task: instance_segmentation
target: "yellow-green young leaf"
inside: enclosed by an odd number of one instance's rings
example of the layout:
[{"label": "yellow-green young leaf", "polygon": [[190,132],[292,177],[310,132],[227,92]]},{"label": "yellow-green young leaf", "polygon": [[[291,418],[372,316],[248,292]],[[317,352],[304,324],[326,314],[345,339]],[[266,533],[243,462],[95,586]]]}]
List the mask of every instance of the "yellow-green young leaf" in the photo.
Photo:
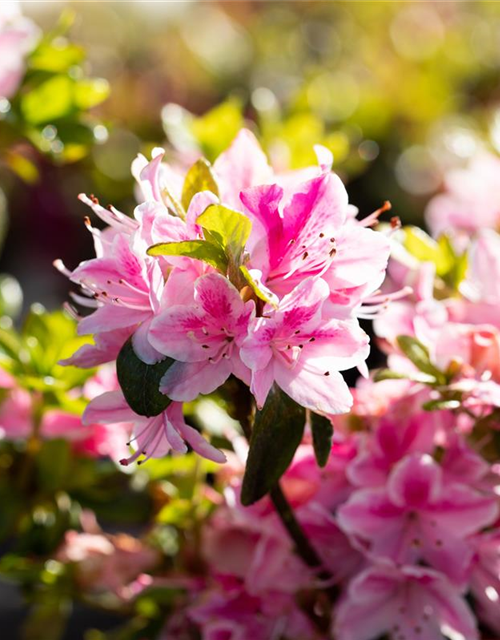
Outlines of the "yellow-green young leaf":
[{"label": "yellow-green young leaf", "polygon": [[36,125],[59,119],[69,114],[73,108],[74,81],[68,77],[63,75],[58,75],[43,82],[30,90],[21,97],[21,110],[25,119],[31,124]]},{"label": "yellow-green young leaf", "polygon": [[108,97],[110,89],[108,81],[101,78],[97,78],[95,79],[86,79],[76,82],[74,95],[75,105],[81,110],[86,110],[96,106],[104,101]]},{"label": "yellow-green young leaf", "polygon": [[443,234],[438,239],[438,245],[442,256],[448,256],[450,266],[446,273],[442,274],[438,273],[438,275],[443,275],[446,283],[454,289],[457,290],[460,284],[465,277],[468,263],[466,251],[459,255],[456,252],[449,236]]},{"label": "yellow-green young leaf", "polygon": [[201,158],[191,167],[186,176],[184,183],[181,201],[184,208],[187,212],[190,203],[195,194],[204,191],[209,191],[218,196],[219,192],[218,187],[209,162],[205,159]]},{"label": "yellow-green young leaf", "polygon": [[197,218],[197,222],[204,230],[206,239],[223,249],[229,257],[238,263],[250,234],[252,227],[250,220],[244,215],[218,204],[212,204]]},{"label": "yellow-green young leaf", "polygon": [[418,227],[409,226],[404,229],[405,235],[404,246],[410,253],[420,261],[434,263],[436,267],[436,274],[441,276],[447,273],[453,268],[455,257],[448,242],[439,244]]},{"label": "yellow-green young leaf", "polygon": [[152,256],[182,256],[200,260],[205,262],[224,273],[226,272],[228,263],[227,257],[221,248],[205,240],[194,240],[190,241],[159,243],[148,248],[147,253]]},{"label": "yellow-green young leaf", "polygon": [[52,42],[42,41],[28,59],[28,68],[33,69],[58,73],[66,71],[72,67],[81,63],[85,57],[85,53],[82,47],[62,41],[63,42]]},{"label": "yellow-green young leaf", "polygon": [[241,501],[244,506],[250,505],[265,496],[275,485],[288,467],[302,439],[305,425],[305,409],[296,403],[275,385],[270,390],[264,407],[256,413],[242,487]]},{"label": "yellow-green young leaf", "polygon": [[233,98],[217,106],[202,116],[193,120],[190,124],[191,132],[201,147],[204,154],[211,162],[223,151],[227,148],[243,125],[243,120],[241,103]]},{"label": "yellow-green young leaf", "polygon": [[263,289],[259,284],[252,276],[247,268],[243,265],[239,267],[239,269],[248,284],[258,298],[271,305],[275,308],[279,307],[278,306],[278,300],[276,296],[269,291]]}]

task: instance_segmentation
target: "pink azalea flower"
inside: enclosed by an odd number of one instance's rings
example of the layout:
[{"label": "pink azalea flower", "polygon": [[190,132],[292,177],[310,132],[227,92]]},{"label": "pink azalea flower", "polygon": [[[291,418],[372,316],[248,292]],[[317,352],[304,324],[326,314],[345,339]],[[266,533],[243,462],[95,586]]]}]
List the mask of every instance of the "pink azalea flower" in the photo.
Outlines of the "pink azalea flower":
[{"label": "pink azalea flower", "polygon": [[135,442],[136,452],[128,457],[121,460],[122,464],[127,465],[138,459],[142,454],[145,458],[141,462],[151,458],[162,457],[170,451],[181,453],[187,452],[187,443],[201,456],[220,463],[226,461],[223,453],[208,443],[197,430],[185,423],[182,411],[182,403],[172,402],[165,411],[158,415],[150,418],[136,414],[130,409],[121,391],[110,391],[96,397],[87,405],[82,420],[85,425],[94,423],[105,424],[112,424],[124,422],[133,423],[134,436],[131,442]]},{"label": "pink azalea flower", "polygon": [[444,484],[440,467],[428,454],[411,454],[399,462],[392,471],[385,487],[361,490],[353,494],[346,504],[340,507],[338,514],[339,522],[345,532],[367,543],[370,555],[386,557],[400,563],[413,563],[422,560],[446,574],[453,580],[462,581],[472,557],[473,551],[466,538],[492,523],[498,515],[498,505],[495,500],[461,484]]},{"label": "pink azalea flower", "polygon": [[247,333],[248,324],[254,312],[254,302],[244,303],[235,287],[220,274],[212,273],[198,278],[195,283],[193,303],[188,305],[176,305],[168,307],[159,313],[152,323],[149,338],[153,346],[162,353],[178,361],[168,370],[161,382],[160,389],[174,400],[190,401],[196,398],[199,393],[207,394],[219,387],[232,374],[248,383],[250,378],[249,372],[240,359],[239,348]]},{"label": "pink azalea flower", "polygon": [[213,588],[205,593],[202,601],[189,607],[187,612],[190,619],[199,625],[202,640],[268,640],[275,637],[304,638],[320,640],[307,617],[298,607],[293,597],[276,593],[271,597],[262,599],[248,594],[236,581],[223,581],[219,589]]},{"label": "pink azalea flower", "polygon": [[500,159],[492,154],[482,151],[470,160],[465,168],[452,170],[445,176],[445,192],[434,197],[427,206],[426,217],[429,225],[434,235],[438,235],[443,232],[453,232],[465,239],[472,233],[482,228],[497,228],[500,217],[498,203],[500,195]]},{"label": "pink azalea flower", "polygon": [[[421,385],[402,380],[403,384],[391,385],[390,392],[399,394],[393,396],[385,407],[382,417],[366,415],[371,430],[361,436],[361,446],[358,455],[352,462],[347,471],[350,481],[359,486],[370,487],[385,485],[388,475],[396,464],[409,453],[432,453],[436,445],[444,440],[451,429],[455,426],[456,418],[451,411],[435,411],[429,412],[422,409],[422,404],[430,399],[430,391]],[[374,393],[380,388],[379,397],[383,397],[387,382],[395,381],[385,381],[381,383],[370,382]],[[357,406],[354,412],[360,411]]]},{"label": "pink azalea flower", "polygon": [[310,575],[299,558],[293,553],[293,545],[274,512],[258,516],[254,511],[234,505],[219,508],[204,531],[202,544],[204,557],[214,575],[231,576],[243,581],[246,591],[251,595],[264,595],[274,592],[291,594],[306,586],[310,580]]},{"label": "pink azalea flower", "polygon": [[368,338],[354,319],[345,321],[323,318],[322,312],[330,291],[325,281],[321,279],[308,278],[282,299],[278,309],[252,321],[249,335],[242,345],[241,354],[242,360],[252,371],[251,389],[259,407],[263,406],[273,381],[300,405],[322,413],[334,414],[347,412],[352,403],[352,396],[339,371],[351,368],[366,359],[368,352]]},{"label": "pink azalea flower", "polygon": [[8,440],[23,440],[29,437],[33,431],[34,427],[33,414],[33,405],[31,396],[29,392],[19,387],[16,387],[11,390],[0,406],[0,438]]},{"label": "pink azalea flower", "polygon": [[474,542],[476,553],[470,580],[471,592],[478,610],[479,617],[495,634],[500,634],[500,535],[498,528],[492,532],[476,536]]},{"label": "pink azalea flower", "polygon": [[247,189],[241,193],[241,199],[253,224],[253,230],[249,242],[252,267],[262,271],[264,281],[269,288],[279,295],[290,292],[306,276],[321,275],[329,284],[333,300],[338,304],[345,305],[360,300],[360,287],[365,294],[374,292],[383,279],[389,253],[389,243],[385,236],[357,224],[349,223],[347,194],[341,180],[334,174],[327,172],[299,185],[285,202],[283,189],[275,184]]},{"label": "pink azalea flower", "polygon": [[398,568],[389,563],[379,563],[359,574],[350,584],[347,595],[338,608],[335,623],[335,637],[339,640],[375,640],[386,633],[396,640],[442,640],[443,635],[463,640],[478,640],[478,634],[473,614],[457,590],[440,574],[424,567],[404,567]]},{"label": "pink azalea flower", "polygon": [[56,559],[62,563],[74,565],[76,583],[85,592],[97,592],[110,591],[121,597],[128,599],[129,584],[136,580],[143,572],[152,568],[159,562],[159,555],[157,551],[147,546],[137,539],[125,534],[109,535],[102,532],[98,526],[92,513],[84,512],[84,532],[80,533],[74,530],[67,531],[63,542],[57,551]]},{"label": "pink azalea flower", "polygon": [[25,72],[25,58],[34,48],[40,36],[40,29],[29,19],[21,15],[20,3],[13,0],[4,0],[0,5],[0,98],[11,98],[17,90]]},{"label": "pink azalea flower", "polygon": [[[83,295],[73,295],[74,300],[83,306],[95,309],[91,314],[83,318],[79,318],[78,331],[79,335],[92,334],[97,335],[95,348],[80,349],[69,361],[73,363],[83,361],[91,366],[101,362],[106,357],[115,355],[117,336],[109,332],[119,330],[118,337],[133,333],[133,344],[138,356],[146,362],[153,363],[162,357],[151,346],[147,339],[149,324],[159,307],[164,284],[163,276],[158,262],[135,253],[132,248],[130,233],[136,228],[121,221],[117,224],[125,227],[127,233],[120,233],[111,228],[97,235],[96,246],[97,257],[80,264],[73,272],[69,272],[60,261],[56,261],[55,266],[73,281],[81,286]],[[98,204],[92,203],[97,210],[101,210]]]},{"label": "pink azalea flower", "polygon": [[282,478],[281,482],[282,488],[287,498],[294,508],[298,509],[312,502],[329,512],[333,512],[336,507],[344,502],[353,491],[353,486],[347,477],[347,473],[357,453],[357,439],[351,436],[339,436],[336,431],[329,458],[325,467],[321,468],[317,464],[312,445],[303,443],[298,449],[290,466]]}]

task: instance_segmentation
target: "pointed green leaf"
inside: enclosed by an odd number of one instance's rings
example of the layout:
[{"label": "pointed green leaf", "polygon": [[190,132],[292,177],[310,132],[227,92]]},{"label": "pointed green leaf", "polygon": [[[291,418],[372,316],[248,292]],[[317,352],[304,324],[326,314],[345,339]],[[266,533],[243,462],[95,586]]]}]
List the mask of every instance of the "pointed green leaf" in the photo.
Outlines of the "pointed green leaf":
[{"label": "pointed green leaf", "polygon": [[320,467],[324,467],[327,463],[331,452],[333,432],[333,423],[327,418],[311,411],[310,419],[311,429],[313,440],[313,446],[316,459],[317,462]]},{"label": "pointed green leaf", "polygon": [[435,377],[437,381],[443,380],[444,376],[430,361],[430,355],[428,349],[420,342],[415,338],[411,336],[398,336],[397,341],[398,345],[401,350],[416,367],[422,372]]},{"label": "pointed green leaf", "polygon": [[227,269],[227,258],[223,250],[219,247],[205,240],[191,240],[193,241],[174,242],[158,243],[148,248],[147,253],[152,256],[183,256],[203,261],[225,273]]},{"label": "pointed green leaf", "polygon": [[172,400],[159,391],[160,380],[175,360],[167,357],[157,364],[149,365],[141,361],[135,353],[130,338],[123,346],[117,358],[117,374],[121,389],[130,408],[138,414],[149,417],[158,415],[169,406]]},{"label": "pointed green leaf", "polygon": [[197,223],[204,229],[206,239],[223,249],[226,253],[235,263],[239,262],[252,228],[250,220],[243,214],[225,207],[217,204],[210,205],[198,218]]},{"label": "pointed green leaf", "polygon": [[442,410],[454,410],[460,408],[460,401],[455,399],[440,399],[438,400],[432,400],[427,402],[422,405],[422,408],[427,411]]},{"label": "pointed green leaf", "polygon": [[406,379],[425,384],[436,384],[436,377],[433,375],[429,375],[421,372],[401,373],[393,371],[389,369],[380,369],[375,372],[373,378],[375,382],[380,382],[386,380],[401,380]]},{"label": "pointed green leaf", "polygon": [[189,170],[184,182],[181,201],[186,212],[194,195],[203,191],[209,191],[218,196],[219,192],[218,187],[209,162],[201,157]]},{"label": "pointed green leaf", "polygon": [[302,439],[305,425],[305,409],[296,403],[277,387],[273,386],[263,408],[256,414],[242,488],[241,501],[243,505],[248,506],[265,496],[279,480],[288,467]]}]

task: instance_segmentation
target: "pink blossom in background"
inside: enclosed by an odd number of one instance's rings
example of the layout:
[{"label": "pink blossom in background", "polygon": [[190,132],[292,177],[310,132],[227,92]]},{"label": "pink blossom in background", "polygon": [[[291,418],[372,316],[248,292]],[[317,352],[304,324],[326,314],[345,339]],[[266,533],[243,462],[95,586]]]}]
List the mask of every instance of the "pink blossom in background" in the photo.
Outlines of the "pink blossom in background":
[{"label": "pink blossom in background", "polygon": [[370,555],[389,558],[400,564],[417,562],[421,560],[448,575],[449,579],[463,581],[474,551],[466,540],[468,536],[493,523],[498,515],[498,505],[494,497],[486,497],[464,485],[456,483],[443,483],[442,471],[429,455],[413,454],[402,459],[393,469],[384,488],[364,489],[353,494],[346,504],[339,509],[339,524],[345,532],[368,542]]},{"label": "pink blossom in background", "polygon": [[23,16],[21,12],[20,3],[13,0],[4,0],[0,5],[0,98],[11,98],[17,90],[25,72],[25,58],[34,48],[40,36],[40,30],[30,19]]},{"label": "pink blossom in background", "polygon": [[399,567],[387,562],[375,564],[359,574],[351,583],[346,595],[339,605],[334,626],[335,637],[339,640],[375,640],[380,636],[386,634],[402,640],[442,640],[444,634],[452,634],[464,640],[475,640],[479,637],[474,616],[462,596],[461,592],[455,588],[440,574],[428,568],[407,566]]},{"label": "pink blossom in background", "polygon": [[426,212],[426,219],[435,237],[443,232],[454,232],[465,240],[470,233],[486,228],[497,228],[500,220],[500,209],[498,204],[500,193],[500,159],[491,153],[483,151],[472,158],[466,167],[450,171],[445,177],[444,192],[435,196],[428,204]]},{"label": "pink blossom in background", "polygon": [[82,517],[84,528],[83,532],[72,530],[67,531],[63,542],[59,548],[55,557],[60,562],[73,565],[75,570],[75,578],[80,588],[85,592],[94,592],[111,591],[120,598],[128,599],[133,582],[143,573],[155,567],[159,561],[159,553],[154,549],[146,545],[136,538],[125,534],[110,535],[101,531],[91,512],[84,512]]}]

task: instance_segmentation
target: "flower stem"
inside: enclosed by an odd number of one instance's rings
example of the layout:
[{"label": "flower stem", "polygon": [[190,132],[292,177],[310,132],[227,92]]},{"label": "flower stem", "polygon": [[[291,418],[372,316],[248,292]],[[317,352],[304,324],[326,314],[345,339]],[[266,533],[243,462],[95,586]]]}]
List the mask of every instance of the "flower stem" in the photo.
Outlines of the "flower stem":
[{"label": "flower stem", "polygon": [[311,545],[302,527],[296,517],[292,507],[288,501],[279,483],[270,491],[270,497],[277,512],[283,524],[295,545],[296,551],[306,565],[318,572],[318,576],[324,579],[332,579],[328,572],[321,568],[323,564],[317,553]]},{"label": "flower stem", "polygon": [[[294,544],[296,552],[306,565],[312,569],[320,579],[331,584],[332,580],[331,574],[325,569],[322,561],[315,550],[295,515],[293,508],[287,499],[281,487],[279,481],[271,490],[269,495],[276,511],[281,521]],[[252,432],[252,425],[253,401],[247,387],[240,382],[236,397],[236,414],[246,438],[250,443]],[[325,589],[331,599],[336,597],[334,588],[329,587]]]}]

